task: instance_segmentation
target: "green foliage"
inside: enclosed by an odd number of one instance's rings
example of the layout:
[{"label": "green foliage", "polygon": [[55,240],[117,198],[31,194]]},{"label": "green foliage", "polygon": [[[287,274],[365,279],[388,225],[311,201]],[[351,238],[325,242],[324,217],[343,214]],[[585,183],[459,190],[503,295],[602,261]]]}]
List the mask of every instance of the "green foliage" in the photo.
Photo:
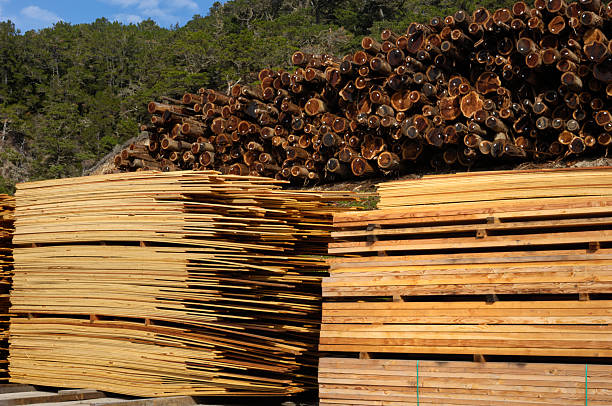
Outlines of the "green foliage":
[{"label": "green foliage", "polygon": [[9,148],[4,149],[0,150],[0,161],[3,162],[7,162],[12,164],[16,164],[19,162],[20,158],[20,154],[14,149],[9,147]]},{"label": "green foliage", "polygon": [[3,178],[5,177],[0,176],[0,194],[5,194],[14,195],[15,191],[15,183],[9,179]]},{"label": "green foliage", "polygon": [[[251,83],[257,80],[257,72],[265,67],[290,69],[290,55],[298,49],[316,53],[331,53],[340,56],[355,49],[364,35],[378,36],[382,28],[391,28],[401,34],[411,21],[427,21],[435,15],[446,15],[461,7],[473,12],[477,5],[471,1],[452,2],[448,0],[340,0],[331,2],[322,0],[231,0],[223,4],[216,2],[205,16],[196,15],[183,27],[161,28],[152,20],[126,25],[101,18],[90,24],[73,25],[62,22],[43,30],[20,33],[10,21],[0,23],[0,134],[15,146],[7,157],[0,156],[1,173],[11,173],[11,179],[0,178],[0,190],[10,189],[15,181],[79,175],[117,145],[138,133],[138,123],[148,121],[145,103],[162,95],[179,98],[186,91],[195,91],[201,87],[213,87],[224,91],[234,82]],[[509,0],[494,3],[487,0],[484,5],[494,7],[508,6]],[[16,165],[14,153],[21,157]]]},{"label": "green foliage", "polygon": [[349,208],[353,208],[359,210],[375,210],[380,199],[380,197],[376,194],[374,190],[370,191],[371,195],[367,197],[352,201],[341,201],[337,202],[337,206],[342,207]]}]

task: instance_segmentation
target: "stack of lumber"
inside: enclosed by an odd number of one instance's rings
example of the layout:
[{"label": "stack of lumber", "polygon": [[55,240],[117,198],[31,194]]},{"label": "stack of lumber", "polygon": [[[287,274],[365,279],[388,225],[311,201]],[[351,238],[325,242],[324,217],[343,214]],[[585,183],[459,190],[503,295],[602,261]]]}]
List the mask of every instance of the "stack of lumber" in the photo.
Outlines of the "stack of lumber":
[{"label": "stack of lumber", "polygon": [[462,10],[444,18],[435,17],[427,24],[413,22],[402,32],[382,31],[379,39],[364,36],[360,49],[341,58],[328,55],[313,55],[298,51],[291,56],[295,71],[264,69],[259,72],[257,86],[235,85],[228,94],[205,88],[186,93],[180,100],[167,97],[147,105],[152,122],[141,127],[148,137],[145,143],[132,145],[116,156],[114,163],[119,170],[160,169],[165,170],[215,168],[227,174],[262,175],[290,180],[297,184],[324,182],[352,177],[389,176],[428,169],[484,167],[497,167],[505,163],[604,154],[612,139],[612,115],[609,108],[612,95],[612,47],[609,36],[612,25],[612,3],[605,4],[597,0],[582,0],[567,4],[562,0],[535,0],[531,5],[519,0],[512,7],[493,10],[479,8],[470,14]]},{"label": "stack of lumber", "polygon": [[455,361],[447,362],[433,361],[325,358],[320,361],[319,379],[321,399],[320,406],[379,405],[397,406],[426,405],[538,406],[577,406],[590,405],[607,406],[611,404],[609,392],[612,387],[612,368],[605,365],[492,362],[480,363]]},{"label": "stack of lumber", "polygon": [[0,381],[4,381],[8,380],[8,347],[9,311],[10,304],[9,297],[13,268],[12,238],[14,230],[13,219],[14,215],[15,203],[14,198],[8,195],[0,194]]},{"label": "stack of lumber", "polygon": [[[379,184],[380,210],[336,214],[329,253],[343,256],[330,260],[330,276],[323,280],[324,297],[320,349],[340,354],[361,353],[362,357],[394,358],[399,353],[404,358],[446,359],[450,356],[467,356],[482,360],[494,356],[535,361],[537,356],[561,363],[612,363],[612,178],[612,167],[443,175]],[[397,391],[390,400],[400,402],[402,396],[414,398],[414,385],[374,384],[376,374],[384,374],[386,362],[371,362],[372,369],[362,360],[347,360],[361,364],[355,368],[365,371],[350,377],[353,381],[344,385],[345,372],[331,368],[321,376],[322,383],[334,383],[322,397],[332,405],[334,399],[362,399],[364,405],[386,390]],[[502,395],[492,381],[481,381],[478,374],[503,375],[521,374],[519,366],[481,367],[465,363],[466,377],[483,385],[451,387],[466,389],[461,396],[449,392],[451,399],[443,404],[475,404],[460,402],[463,396],[482,395],[481,404],[501,404],[499,399],[514,399],[508,394]],[[540,402],[524,387],[541,385],[508,378],[506,389],[532,400],[517,404],[550,404],[563,398],[560,391]],[[600,404],[611,404],[609,386],[593,392],[602,395]],[[566,372],[561,376],[541,379],[561,388]],[[423,378],[444,393],[445,383]],[[605,376],[612,374],[612,365],[600,365],[600,369]],[[438,372],[451,374],[450,364],[444,364]],[[542,365],[530,365],[526,368],[545,369]],[[415,363],[401,363],[404,370]],[[424,404],[441,404],[434,399]],[[365,385],[379,386],[360,390]]]},{"label": "stack of lumber", "polygon": [[534,300],[486,302],[441,299],[437,301],[415,302],[394,302],[328,303],[324,305],[320,347],[322,351],[452,354],[520,355],[533,356],[612,357],[612,308],[612,301],[608,300]]},{"label": "stack of lumber", "polygon": [[384,183],[379,186],[379,210],[334,215],[334,242],[329,245],[329,253],[355,256],[331,260],[332,275],[324,280],[322,293],[326,296],[460,295],[502,293],[612,293],[612,249],[612,168],[573,168],[558,170],[491,172],[427,176],[419,180]]},{"label": "stack of lumber", "polygon": [[326,267],[318,255],[324,253],[331,226],[331,210],[326,201],[349,196],[341,192],[311,193],[281,190],[278,180],[240,177],[193,171],[168,173],[142,172],[18,184],[15,220],[15,277],[11,296],[10,371],[12,382],[67,387],[82,387],[140,396],[189,395],[285,395],[302,391],[314,383],[320,316],[320,279]]}]

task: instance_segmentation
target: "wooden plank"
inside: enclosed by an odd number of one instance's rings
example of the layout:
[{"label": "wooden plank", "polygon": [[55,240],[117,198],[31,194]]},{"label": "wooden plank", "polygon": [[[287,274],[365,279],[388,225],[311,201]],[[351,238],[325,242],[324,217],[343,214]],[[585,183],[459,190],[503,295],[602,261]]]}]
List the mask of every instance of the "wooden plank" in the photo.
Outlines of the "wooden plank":
[{"label": "wooden plank", "polygon": [[324,303],[323,308],[320,349],[324,351],[343,351],[428,353],[506,355],[593,356],[610,356],[612,352],[612,329],[612,301],[605,300],[575,301],[562,300],[524,301],[499,301],[491,303],[472,301],[336,302]]},{"label": "wooden plank", "polygon": [[[572,170],[568,171],[528,172],[498,173],[440,176],[431,176],[416,180],[409,180],[379,185],[378,190],[381,197],[379,207],[391,207],[397,205],[435,204],[439,202],[482,201],[493,201],[508,198],[518,198],[566,196],[573,196],[598,195],[599,191],[593,191],[588,187],[579,188],[582,186],[610,185],[610,168],[599,168],[591,171]],[[609,194],[609,190],[604,188],[600,193]]]},{"label": "wooden plank", "polygon": [[319,364],[320,404],[401,404],[416,405],[417,389],[419,394],[419,404],[502,405],[530,406],[535,405],[583,405],[587,396],[590,404],[605,405],[611,402],[612,365],[589,365],[587,370],[584,364],[556,364],[492,362],[482,363],[459,361],[444,361],[377,359],[321,358]]},{"label": "wooden plank", "polygon": [[493,205],[478,203],[459,203],[444,205],[428,205],[412,207],[400,207],[367,211],[338,213],[334,214],[334,227],[363,227],[374,223],[382,225],[397,224],[413,224],[437,222],[450,222],[459,220],[468,221],[483,221],[492,216],[498,217],[501,221],[516,219],[536,217],[592,215],[608,215],[611,209],[612,197],[574,197],[573,198],[539,199],[524,199],[501,201],[497,202]]},{"label": "wooden plank", "polygon": [[497,264],[539,262],[554,262],[604,260],[612,259],[612,249],[603,249],[593,252],[583,249],[568,249],[562,250],[558,248],[551,250],[508,252],[498,251],[490,252],[434,254],[400,255],[385,257],[372,257],[344,256],[331,258],[327,260],[334,272],[341,272],[343,268],[395,266],[460,265]]},{"label": "wooden plank", "polygon": [[507,293],[511,294],[548,293],[554,294],[583,292],[600,293],[612,292],[612,261],[570,261],[525,263],[424,266],[375,266],[375,260],[370,267],[332,269],[332,276],[322,279],[323,296],[360,296],[407,295],[420,296],[442,294],[474,294]]},{"label": "wooden plank", "polygon": [[506,247],[525,247],[547,245],[570,244],[587,244],[592,241],[607,242],[612,242],[612,230],[601,230],[597,231],[584,231],[538,234],[530,234],[499,236],[490,236],[484,239],[480,239],[473,237],[443,238],[434,238],[423,240],[392,240],[376,241],[371,243],[365,242],[348,242],[330,243],[328,251],[331,254],[338,254],[383,251],[407,251],[449,249],[460,249]]},{"label": "wooden plank", "polygon": [[491,231],[538,230],[541,232],[545,229],[550,229],[554,230],[563,227],[574,227],[579,228],[592,226],[603,227],[612,225],[612,217],[593,217],[595,218],[577,219],[560,219],[541,221],[513,221],[505,223],[485,223],[479,224],[431,226],[415,227],[389,228],[381,229],[380,227],[370,230],[364,229],[360,230],[342,231],[338,231],[332,232],[332,237],[336,239],[373,236],[386,236],[420,234],[458,233],[465,232],[475,232],[480,230]]}]

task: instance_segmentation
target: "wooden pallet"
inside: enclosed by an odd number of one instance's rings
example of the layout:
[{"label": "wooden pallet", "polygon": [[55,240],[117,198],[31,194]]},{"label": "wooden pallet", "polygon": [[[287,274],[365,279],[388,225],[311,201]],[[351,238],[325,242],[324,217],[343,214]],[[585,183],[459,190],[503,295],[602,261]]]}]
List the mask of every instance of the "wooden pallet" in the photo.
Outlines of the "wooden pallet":
[{"label": "wooden pallet", "polygon": [[272,179],[224,176],[214,172],[191,172],[118,174],[20,184],[17,191],[15,269],[12,305],[10,372],[13,382],[75,387],[88,387],[138,396],[198,395],[264,396],[293,394],[315,385],[316,361],[313,355],[318,340],[320,317],[320,280],[325,271],[325,263],[315,255],[324,253],[330,230],[332,209],[325,202],[348,194],[285,191]]},{"label": "wooden pallet", "polygon": [[610,405],[612,401],[612,366],[603,365],[526,363],[492,362],[485,363],[456,361],[451,362],[377,359],[321,358],[319,365],[319,380],[320,406],[385,405],[434,405],[457,406],[462,405],[513,406],[557,406]]}]

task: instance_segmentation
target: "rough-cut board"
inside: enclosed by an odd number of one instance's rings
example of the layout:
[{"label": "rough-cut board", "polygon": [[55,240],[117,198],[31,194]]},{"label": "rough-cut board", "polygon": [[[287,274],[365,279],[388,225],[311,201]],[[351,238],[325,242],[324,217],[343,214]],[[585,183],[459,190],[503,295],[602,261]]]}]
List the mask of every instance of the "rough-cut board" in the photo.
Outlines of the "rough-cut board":
[{"label": "rough-cut board", "polygon": [[588,168],[546,169],[520,171],[459,173],[447,175],[428,175],[421,179],[390,182],[380,184],[378,188],[380,196],[379,209],[388,209],[396,207],[404,208],[409,206],[441,204],[447,206],[452,206],[457,203],[474,202],[492,202],[504,200],[573,197],[582,197],[589,196],[596,198],[612,195],[610,188],[612,181],[612,167],[590,167]]},{"label": "rough-cut board", "polygon": [[533,356],[612,357],[612,301],[606,300],[576,301],[525,301],[492,303],[467,301],[463,302],[392,302],[324,303],[320,345],[321,351],[409,353],[518,355]]},{"label": "rough-cut board", "polygon": [[392,296],[405,295],[412,296],[472,294],[533,294],[604,293],[612,290],[612,250],[601,249],[593,253],[582,250],[513,252],[507,253],[458,254],[442,256],[436,255],[351,258],[331,261],[331,276],[323,280],[323,295],[330,297],[371,296]]},{"label": "rough-cut board", "polygon": [[[76,386],[77,381],[82,386],[131,395],[147,393],[151,396],[180,395],[217,395],[223,392],[232,396],[238,391],[243,395],[259,395],[266,392],[275,393],[282,387],[291,383],[291,376],[280,377],[279,372],[290,373],[290,366],[296,363],[293,354],[282,354],[278,349],[275,362],[265,362],[266,353],[274,352],[275,343],[240,342],[184,327],[147,326],[143,323],[124,321],[100,321],[93,323],[89,321],[66,317],[29,320],[13,319],[11,335],[13,342],[17,343],[11,354],[12,381],[28,381],[47,386]],[[256,367],[245,357],[242,361],[230,359],[232,350],[239,344],[243,351],[252,353],[252,358],[263,357]],[[239,373],[230,371],[239,366],[246,369]],[[224,355],[224,351],[228,351],[230,355]]]},{"label": "rough-cut board", "polygon": [[418,401],[416,395],[416,361],[369,359],[321,359],[319,381],[321,405],[601,405],[612,404],[612,365],[596,365],[588,373],[588,404],[585,386],[585,365],[566,365],[596,359],[598,364],[610,363],[612,349],[612,167],[586,169],[497,172],[443,175],[380,184],[378,190],[381,198],[378,210],[335,214],[329,253],[338,256],[328,260],[331,274],[321,282],[324,298],[319,350],[364,358],[456,359],[456,355],[487,361],[493,356],[498,360],[558,360],[559,364],[515,364],[420,361]]},{"label": "rough-cut board", "polygon": [[320,406],[387,405],[408,406],[412,405],[481,406],[559,406],[582,406],[587,405],[607,406],[612,403],[612,366],[606,365],[520,363],[493,362],[483,363],[455,361],[451,362],[421,361],[409,360],[321,358],[319,364],[319,378]]},{"label": "rough-cut board", "polygon": [[282,190],[278,182],[270,179],[226,176],[212,172],[134,173],[18,184],[15,244],[15,272],[11,311],[10,368],[12,382],[89,388],[140,396],[201,395],[283,395],[298,392],[314,385],[320,313],[320,279],[326,268],[316,255],[324,253],[329,237],[332,208],[324,202],[348,196],[344,193],[306,193]]},{"label": "rough-cut board", "polygon": [[331,276],[323,280],[323,294],[328,297],[373,296],[424,296],[431,295],[612,293],[612,167],[594,168],[427,176],[422,179],[384,183],[378,186],[383,210],[334,214],[334,242],[329,245],[329,253],[346,256],[330,260]]}]

